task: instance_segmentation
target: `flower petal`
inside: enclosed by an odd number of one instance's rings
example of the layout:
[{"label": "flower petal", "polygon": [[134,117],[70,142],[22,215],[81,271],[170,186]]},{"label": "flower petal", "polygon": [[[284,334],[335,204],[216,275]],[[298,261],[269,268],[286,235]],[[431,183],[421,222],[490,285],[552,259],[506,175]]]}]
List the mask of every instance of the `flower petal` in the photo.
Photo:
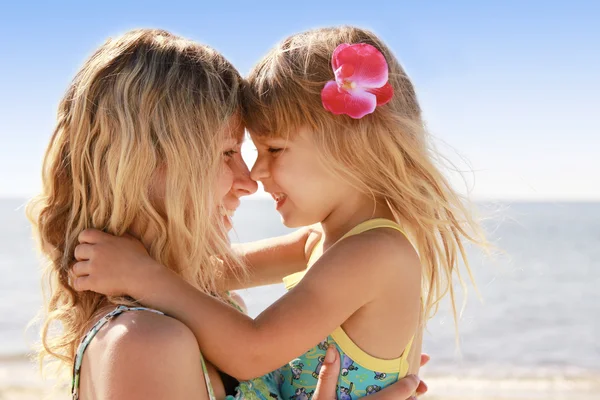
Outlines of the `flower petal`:
[{"label": "flower petal", "polygon": [[386,83],[383,87],[374,89],[368,89],[367,91],[375,95],[377,99],[377,106],[383,105],[387,103],[392,99],[394,92],[392,85],[390,83]]},{"label": "flower petal", "polygon": [[336,80],[336,81],[341,82],[349,78],[354,74],[355,70],[354,66],[351,64],[343,64],[334,72]]},{"label": "flower petal", "polygon": [[355,119],[360,119],[366,115],[374,112],[377,105],[377,100],[375,95],[361,90],[355,90],[352,94],[348,94],[346,98],[346,114]]},{"label": "flower petal", "polygon": [[339,45],[334,52],[332,59],[332,63],[334,71],[346,64],[351,64],[354,68],[354,74],[348,79],[353,82],[358,86],[369,89],[382,87],[388,80],[388,66],[384,56],[378,49],[371,45],[364,43],[360,43],[351,45],[345,44]]},{"label": "flower petal", "polygon": [[321,95],[322,101],[324,108],[333,113],[338,115],[343,113],[345,108],[345,98],[346,93],[340,90],[338,86],[336,81],[329,81],[322,90]]},{"label": "flower petal", "polygon": [[371,113],[375,110],[377,103],[376,95],[362,90],[354,90],[351,93],[339,88],[335,81],[329,81],[322,90],[321,94],[323,106],[329,111],[336,115],[345,114],[355,119],[359,119],[366,115]]},{"label": "flower petal", "polygon": [[338,45],[334,51],[332,57],[332,62],[333,70],[336,71],[340,66],[338,63],[338,54],[346,48],[350,46],[350,44],[344,43],[339,45]]}]

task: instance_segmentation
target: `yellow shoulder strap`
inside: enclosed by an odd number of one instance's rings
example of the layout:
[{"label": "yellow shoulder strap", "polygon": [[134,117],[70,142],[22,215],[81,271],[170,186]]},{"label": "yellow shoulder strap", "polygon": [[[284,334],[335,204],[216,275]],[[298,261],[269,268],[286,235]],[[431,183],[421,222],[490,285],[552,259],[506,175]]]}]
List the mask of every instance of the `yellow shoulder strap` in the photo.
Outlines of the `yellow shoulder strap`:
[{"label": "yellow shoulder strap", "polygon": [[400,365],[405,362],[407,363],[408,356],[410,352],[412,345],[412,344],[414,340],[414,335],[410,340],[405,348],[400,360]]},{"label": "yellow shoulder strap", "polygon": [[[389,228],[394,229],[400,232],[406,236],[405,232],[402,229],[396,222],[388,219],[380,218],[365,221],[359,224],[353,228],[341,237],[336,243],[350,236],[356,235],[373,229],[382,228]],[[313,248],[310,255],[309,260],[309,265],[313,258],[318,255],[319,257],[323,249],[323,237],[321,237],[317,244]]]},{"label": "yellow shoulder strap", "polygon": [[394,221],[388,219],[380,218],[368,220],[356,226],[344,235],[340,240],[350,236],[356,235],[370,230],[378,228],[389,228],[394,229],[404,234],[405,234],[401,227]]}]

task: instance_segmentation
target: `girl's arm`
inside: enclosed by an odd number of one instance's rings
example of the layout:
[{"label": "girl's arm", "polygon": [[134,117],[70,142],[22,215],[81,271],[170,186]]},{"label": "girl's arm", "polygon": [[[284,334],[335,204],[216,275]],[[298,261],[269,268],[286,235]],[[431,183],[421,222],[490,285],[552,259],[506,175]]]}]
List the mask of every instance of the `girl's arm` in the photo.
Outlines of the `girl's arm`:
[{"label": "girl's arm", "polygon": [[233,290],[280,283],[283,277],[305,269],[307,265],[307,256],[321,236],[320,232],[314,228],[306,227],[286,235],[243,244],[233,244],[233,249],[244,261],[248,269],[248,279],[240,279],[233,273],[228,274],[223,281],[222,290]]},{"label": "girl's arm", "polygon": [[[244,260],[247,274],[237,274],[228,268],[219,289],[227,291],[279,283],[286,276],[305,269],[308,261],[308,255],[321,237],[321,232],[314,226],[303,228],[289,234],[248,243],[232,245],[234,252]],[[114,250],[109,261],[117,266],[126,266],[132,262],[152,264],[156,262],[148,257],[140,241],[128,235],[121,237],[111,235],[94,229],[86,229],[80,236],[80,242],[87,244],[85,240],[92,240],[96,239],[100,242],[108,242],[110,237],[112,236],[111,244]],[[99,264],[104,264],[108,261],[100,255],[96,258]],[[129,253],[126,249],[132,249]]]},{"label": "girl's arm", "polygon": [[[419,298],[420,284],[420,268],[412,253],[400,250],[394,240],[383,240],[380,233],[373,231],[345,239],[324,254],[296,286],[254,320],[216,299],[199,291],[159,264],[148,259],[149,255],[136,254],[138,259],[147,258],[142,262],[131,262],[127,268],[115,268],[115,264],[108,261],[116,250],[110,244],[113,237],[102,234],[83,238],[90,246],[99,246],[87,260],[74,266],[75,275],[83,277],[74,281],[76,290],[92,290],[107,294],[128,294],[144,304],[161,310],[185,323],[194,333],[204,354],[221,370],[241,380],[254,378],[276,369],[305,352],[326,337],[363,306],[376,298],[384,286],[389,288],[390,277],[398,282],[396,290],[405,294],[408,303]],[[93,259],[102,254],[103,262],[99,265]],[[397,279],[399,269],[404,279]]]}]

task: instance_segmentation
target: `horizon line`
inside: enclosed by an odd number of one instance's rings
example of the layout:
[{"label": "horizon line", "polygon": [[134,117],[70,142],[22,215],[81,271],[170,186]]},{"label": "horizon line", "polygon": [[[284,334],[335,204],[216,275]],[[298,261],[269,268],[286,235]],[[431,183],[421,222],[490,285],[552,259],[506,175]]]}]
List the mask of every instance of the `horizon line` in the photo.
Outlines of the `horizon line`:
[{"label": "horizon line", "polygon": [[[514,203],[600,203],[600,198],[558,198],[560,197],[552,198],[553,197],[545,198],[509,198],[497,197],[499,198],[483,197],[475,197],[468,200],[477,203],[492,203],[494,202],[505,203],[509,202]],[[272,200],[271,196],[261,193],[243,197],[240,201],[257,201]],[[28,200],[36,195],[0,195],[0,200]]]}]

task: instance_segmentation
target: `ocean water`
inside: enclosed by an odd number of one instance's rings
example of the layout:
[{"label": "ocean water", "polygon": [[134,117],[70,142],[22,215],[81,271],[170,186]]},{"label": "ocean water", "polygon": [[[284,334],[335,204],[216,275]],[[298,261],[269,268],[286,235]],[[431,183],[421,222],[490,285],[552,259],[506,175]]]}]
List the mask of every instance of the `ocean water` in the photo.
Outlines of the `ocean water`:
[{"label": "ocean water", "polygon": [[[491,238],[499,250],[491,258],[469,248],[472,266],[481,297],[470,286],[467,304],[459,322],[460,344],[457,348],[454,325],[448,304],[443,304],[437,316],[429,322],[423,349],[433,357],[425,371],[437,385],[451,391],[483,387],[487,394],[491,390],[504,393],[530,391],[526,398],[551,398],[546,395],[535,397],[535,393],[565,392],[565,399],[576,390],[600,391],[600,203],[504,203],[500,204],[479,204],[483,214],[490,217],[485,224]],[[25,199],[0,199],[0,364],[24,357],[35,337],[35,330],[24,333],[25,326],[35,315],[41,304],[39,265],[29,225],[24,215]],[[243,202],[234,219],[235,230],[231,235],[233,241],[251,241],[288,232],[281,224],[270,199],[249,199]],[[254,317],[285,292],[281,284],[267,287],[240,291]]]}]

